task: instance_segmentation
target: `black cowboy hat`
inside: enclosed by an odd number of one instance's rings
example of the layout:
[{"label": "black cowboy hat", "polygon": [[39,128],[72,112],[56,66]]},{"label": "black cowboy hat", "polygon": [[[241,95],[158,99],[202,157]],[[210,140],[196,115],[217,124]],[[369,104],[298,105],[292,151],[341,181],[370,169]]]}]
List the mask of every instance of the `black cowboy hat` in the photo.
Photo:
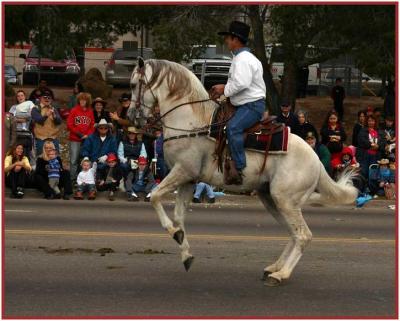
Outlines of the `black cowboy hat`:
[{"label": "black cowboy hat", "polygon": [[243,42],[247,42],[250,30],[250,26],[242,22],[238,21],[232,21],[229,27],[229,31],[224,31],[218,32],[218,35],[231,35],[237,37],[243,41]]},{"label": "black cowboy hat", "polygon": [[119,101],[119,102],[131,100],[131,94],[127,93],[124,93],[120,96]]}]

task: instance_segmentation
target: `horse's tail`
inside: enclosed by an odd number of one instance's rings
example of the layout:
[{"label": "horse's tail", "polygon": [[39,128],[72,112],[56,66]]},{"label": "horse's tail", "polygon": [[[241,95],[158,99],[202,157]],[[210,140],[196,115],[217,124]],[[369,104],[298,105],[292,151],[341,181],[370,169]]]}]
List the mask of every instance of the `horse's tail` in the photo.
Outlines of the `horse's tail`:
[{"label": "horse's tail", "polygon": [[351,170],[345,171],[341,174],[336,182],[329,176],[324,167],[322,163],[321,164],[320,176],[317,187],[317,192],[313,193],[309,198],[308,203],[314,204],[329,205],[333,206],[336,205],[341,205],[350,204],[354,203],[356,199],[358,194],[358,190],[354,187],[352,182],[353,178],[359,176],[355,170]]}]

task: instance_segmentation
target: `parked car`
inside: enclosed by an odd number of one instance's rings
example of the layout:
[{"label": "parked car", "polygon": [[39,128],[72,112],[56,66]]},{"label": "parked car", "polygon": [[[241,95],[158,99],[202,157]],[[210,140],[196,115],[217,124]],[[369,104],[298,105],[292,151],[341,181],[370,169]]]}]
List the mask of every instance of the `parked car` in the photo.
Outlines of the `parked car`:
[{"label": "parked car", "polygon": [[143,59],[149,59],[154,58],[154,51],[150,48],[139,48],[136,50],[126,50],[119,48],[114,51],[109,61],[105,61],[105,78],[107,83],[112,85],[129,86],[131,76],[132,72],[136,65],[137,59],[141,55],[143,50]]},{"label": "parked car", "polygon": [[[56,60],[52,59],[52,49],[46,48],[40,59],[40,78],[45,80],[50,84],[58,83],[63,85],[67,84],[72,85],[78,80],[80,72],[80,68],[77,62],[75,54],[72,49],[65,50],[63,57]],[[39,68],[39,52],[37,46],[32,46],[28,54],[29,55],[20,54],[20,58],[26,59],[23,69],[23,84],[38,84]]]},{"label": "parked car", "polygon": [[[216,45],[201,46],[195,45],[192,49],[190,56],[183,64],[196,75],[199,79],[203,81],[203,84],[207,90],[216,84],[226,84],[230,67],[232,62],[232,54],[222,53],[218,53]],[[204,65],[204,71],[202,70]]]},{"label": "parked car", "polygon": [[21,74],[21,72],[17,72],[16,68],[12,65],[6,64],[4,69],[4,73],[5,81],[10,84],[13,85],[19,85],[20,83],[19,77]]}]

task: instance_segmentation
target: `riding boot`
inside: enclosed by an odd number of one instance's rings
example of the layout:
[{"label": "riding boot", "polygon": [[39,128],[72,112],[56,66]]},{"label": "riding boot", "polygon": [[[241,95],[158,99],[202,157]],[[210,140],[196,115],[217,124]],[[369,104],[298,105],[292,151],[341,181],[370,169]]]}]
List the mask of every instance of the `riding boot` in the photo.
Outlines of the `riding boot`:
[{"label": "riding boot", "polygon": [[241,171],[236,169],[235,162],[231,159],[226,159],[225,162],[225,184],[228,185],[242,185],[243,182],[242,173]]}]

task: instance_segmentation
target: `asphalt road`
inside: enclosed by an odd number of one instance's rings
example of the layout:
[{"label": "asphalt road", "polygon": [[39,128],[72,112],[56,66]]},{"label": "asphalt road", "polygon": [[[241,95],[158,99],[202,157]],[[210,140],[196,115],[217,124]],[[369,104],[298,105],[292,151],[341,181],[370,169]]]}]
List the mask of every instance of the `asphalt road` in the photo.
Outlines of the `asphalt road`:
[{"label": "asphalt road", "polygon": [[385,209],[366,209],[362,210],[314,208],[307,208],[304,215],[314,235],[314,239],[289,280],[280,287],[266,287],[260,279],[264,267],[276,259],[286,243],[287,234],[261,206],[206,208],[203,204],[193,206],[187,218],[187,229],[195,261],[190,271],[186,273],[181,262],[177,244],[163,231],[150,204],[100,201],[91,202],[30,200],[7,200],[5,216],[5,283],[4,316],[176,316],[331,316],[344,316],[387,317],[396,315],[395,306],[395,212]]}]

